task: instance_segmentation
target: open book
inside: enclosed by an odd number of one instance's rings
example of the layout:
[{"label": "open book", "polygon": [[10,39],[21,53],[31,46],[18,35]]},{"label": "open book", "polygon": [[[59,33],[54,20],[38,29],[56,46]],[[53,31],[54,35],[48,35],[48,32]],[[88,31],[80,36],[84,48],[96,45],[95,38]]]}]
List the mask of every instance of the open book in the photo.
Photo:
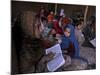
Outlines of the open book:
[{"label": "open book", "polygon": [[55,71],[63,65],[64,65],[65,61],[62,55],[62,52],[59,44],[54,45],[53,47],[46,49],[46,54],[51,53],[49,52],[53,52],[55,54],[54,59],[50,61],[47,63],[47,67],[49,71]]}]

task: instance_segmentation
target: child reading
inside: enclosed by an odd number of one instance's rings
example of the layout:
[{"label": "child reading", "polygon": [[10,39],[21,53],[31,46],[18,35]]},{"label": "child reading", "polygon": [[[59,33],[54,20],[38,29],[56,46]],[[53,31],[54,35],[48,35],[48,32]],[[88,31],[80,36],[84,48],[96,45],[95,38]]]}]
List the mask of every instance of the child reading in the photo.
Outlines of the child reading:
[{"label": "child reading", "polygon": [[[64,31],[64,37],[63,35],[60,43],[60,46],[62,50],[62,54],[64,58],[65,62],[64,65],[57,69],[56,71],[60,71],[59,70],[61,71],[66,67],[71,64],[71,57],[69,57],[75,55],[72,53],[74,53],[73,49],[74,51],[73,47],[74,48],[70,41],[70,39],[68,38],[70,35],[70,29],[69,28],[65,28]],[[56,55],[52,53],[48,54],[50,55],[44,55],[40,61],[38,65],[38,70],[36,71],[41,72],[48,72],[47,66],[46,66],[49,61],[53,60],[53,57]]]},{"label": "child reading", "polygon": [[74,57],[74,47],[72,43],[69,38],[71,34],[71,29],[69,27],[65,27],[64,30],[64,35],[62,37],[60,45],[62,50],[63,50],[64,53],[66,53],[72,57],[73,55]]}]

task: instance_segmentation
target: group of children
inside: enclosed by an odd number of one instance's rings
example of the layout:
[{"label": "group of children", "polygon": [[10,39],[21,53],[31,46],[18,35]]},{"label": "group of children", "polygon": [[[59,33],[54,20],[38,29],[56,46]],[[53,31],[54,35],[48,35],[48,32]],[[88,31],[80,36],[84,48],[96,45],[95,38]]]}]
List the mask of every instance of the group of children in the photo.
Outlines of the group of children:
[{"label": "group of children", "polygon": [[[38,22],[36,25],[37,27],[38,33],[36,33],[40,36],[38,38],[42,40],[43,40],[43,46],[45,49],[50,47],[54,45],[59,43],[64,56],[65,60],[66,61],[64,66],[66,65],[70,65],[71,63],[71,58],[80,58],[80,48],[79,48],[81,44],[84,40],[84,35],[82,33],[83,20],[81,19],[76,21],[78,22],[75,23],[75,27],[74,24],[73,26],[72,19],[68,17],[67,18],[64,12],[64,9],[61,9],[61,13],[58,15],[59,14],[54,14],[54,12],[53,11],[49,11],[51,12],[47,15],[44,8],[43,7],[40,11],[40,12],[37,16],[36,14],[36,18],[38,15]],[[41,71],[43,72],[46,71],[43,69],[46,69],[46,63],[52,59],[54,55],[55,54],[51,53],[47,55],[44,55],[44,56],[41,60],[38,67],[39,67],[38,72],[42,72]],[[40,21],[40,24],[37,24],[39,23]],[[44,62],[44,66],[43,64]]]}]

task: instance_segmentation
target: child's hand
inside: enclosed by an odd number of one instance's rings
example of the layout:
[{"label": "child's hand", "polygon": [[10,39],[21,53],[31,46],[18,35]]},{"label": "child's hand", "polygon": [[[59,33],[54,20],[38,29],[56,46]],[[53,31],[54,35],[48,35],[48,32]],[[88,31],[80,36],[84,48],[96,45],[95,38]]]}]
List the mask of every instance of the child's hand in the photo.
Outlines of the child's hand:
[{"label": "child's hand", "polygon": [[50,58],[53,58],[55,54],[53,52],[50,52],[50,54],[49,52],[47,56]]},{"label": "child's hand", "polygon": [[63,51],[65,54],[69,52],[66,50]]},{"label": "child's hand", "polygon": [[62,40],[58,40],[58,43],[61,44]]},{"label": "child's hand", "polygon": [[47,62],[48,62],[52,60],[54,58],[55,54],[51,52],[49,54],[48,52],[47,59],[48,57]]}]

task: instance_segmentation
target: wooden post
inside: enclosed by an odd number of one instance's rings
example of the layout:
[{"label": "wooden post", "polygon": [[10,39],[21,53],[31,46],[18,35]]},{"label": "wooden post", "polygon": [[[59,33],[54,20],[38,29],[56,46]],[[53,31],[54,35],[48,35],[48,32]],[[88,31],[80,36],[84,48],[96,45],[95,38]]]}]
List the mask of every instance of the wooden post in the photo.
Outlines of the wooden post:
[{"label": "wooden post", "polygon": [[55,5],[55,16],[57,13],[57,2]]},{"label": "wooden post", "polygon": [[86,6],[84,14],[84,27],[86,24],[87,14],[88,10],[88,6]]}]

